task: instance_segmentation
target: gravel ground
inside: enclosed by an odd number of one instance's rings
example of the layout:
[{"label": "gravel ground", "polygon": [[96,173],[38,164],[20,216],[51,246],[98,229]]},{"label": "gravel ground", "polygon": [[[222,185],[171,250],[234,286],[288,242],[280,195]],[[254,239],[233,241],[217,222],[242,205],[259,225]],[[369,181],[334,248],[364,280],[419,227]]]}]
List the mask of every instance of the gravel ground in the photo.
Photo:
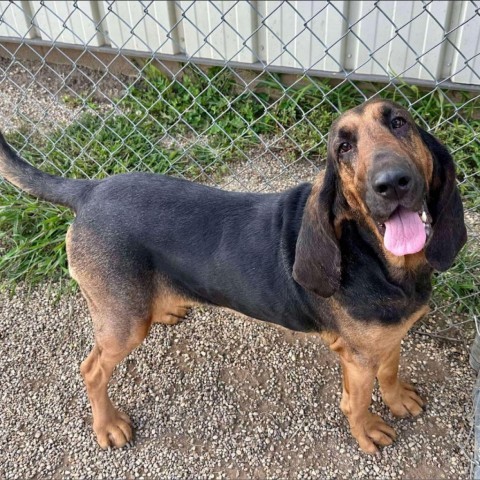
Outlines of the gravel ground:
[{"label": "gravel ground", "polygon": [[0,402],[0,478],[227,478],[356,478],[451,479],[468,478],[472,445],[470,430],[473,376],[468,363],[468,352],[461,346],[410,333],[403,344],[402,375],[414,383],[428,403],[426,412],[417,419],[396,420],[391,417],[375,391],[373,409],[383,415],[399,434],[398,441],[375,458],[362,454],[348,431],[347,423],[339,408],[340,394],[340,371],[336,358],[317,337],[280,330],[221,309],[195,309],[182,324],[170,327],[155,324],[148,339],[116,371],[110,390],[113,400],[132,417],[136,430],[135,444],[120,450],[101,451],[92,435],[90,410],[78,367],[92,346],[92,330],[85,303],[80,296],[64,295],[55,301],[56,284],[29,290],[21,285],[14,296],[0,295],[0,349],[0,380],[2,387]]},{"label": "gravel ground", "polygon": [[[341,391],[340,370],[335,356],[316,337],[282,330],[221,309],[194,308],[184,322],[172,327],[155,324],[148,339],[119,366],[110,387],[111,399],[132,417],[136,431],[135,444],[120,450],[101,451],[92,434],[90,409],[78,368],[93,344],[92,329],[85,303],[80,295],[62,294],[56,284],[31,288],[21,284],[14,295],[0,293],[0,461],[0,478],[104,478],[294,478],[451,479],[468,478],[473,448],[471,407],[474,376],[468,364],[468,350],[462,342],[448,342],[413,331],[404,339],[401,375],[415,384],[428,403],[425,413],[417,419],[393,419],[374,391],[373,410],[383,415],[399,434],[398,441],[375,458],[362,454],[348,431],[347,422],[339,408]],[[288,164],[260,150],[251,154],[261,158],[254,163],[238,165],[225,181],[226,189],[279,190],[303,180],[311,180],[317,169],[307,163]],[[21,100],[11,93],[12,105],[5,104],[5,95],[0,97],[1,116]],[[71,113],[52,109],[49,117],[67,122]],[[422,326],[423,332],[435,332],[435,317],[430,317]],[[49,101],[39,86],[37,102]]]}]

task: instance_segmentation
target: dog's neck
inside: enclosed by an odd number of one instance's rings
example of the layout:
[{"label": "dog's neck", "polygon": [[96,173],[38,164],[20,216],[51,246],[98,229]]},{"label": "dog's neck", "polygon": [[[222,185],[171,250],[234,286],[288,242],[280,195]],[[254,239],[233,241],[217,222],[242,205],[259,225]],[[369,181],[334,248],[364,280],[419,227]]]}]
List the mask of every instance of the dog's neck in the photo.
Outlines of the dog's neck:
[{"label": "dog's neck", "polygon": [[[342,253],[342,279],[341,286],[336,298],[339,299],[351,316],[362,321],[370,321],[375,318],[383,323],[390,324],[401,322],[419,308],[427,304],[431,291],[431,277],[432,269],[425,261],[414,259],[415,265],[411,267],[392,265],[383,253],[383,248],[374,232],[365,223],[351,219],[344,219],[341,225],[341,235],[339,239],[340,248]],[[406,259],[406,263],[410,263],[411,259]],[[362,299],[370,299],[367,301],[359,301]]]}]

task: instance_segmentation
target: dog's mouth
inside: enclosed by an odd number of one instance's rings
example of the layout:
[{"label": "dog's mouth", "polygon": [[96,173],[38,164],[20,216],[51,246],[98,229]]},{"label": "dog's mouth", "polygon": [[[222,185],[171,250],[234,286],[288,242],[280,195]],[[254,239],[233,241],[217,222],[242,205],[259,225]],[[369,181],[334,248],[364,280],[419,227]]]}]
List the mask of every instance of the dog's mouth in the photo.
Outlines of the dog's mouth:
[{"label": "dog's mouth", "polygon": [[411,210],[399,205],[392,213],[386,221],[377,223],[378,230],[384,239],[384,246],[388,251],[397,256],[402,256],[419,252],[423,249],[428,238],[431,233],[431,223],[432,219],[427,208],[425,200],[420,211]]}]

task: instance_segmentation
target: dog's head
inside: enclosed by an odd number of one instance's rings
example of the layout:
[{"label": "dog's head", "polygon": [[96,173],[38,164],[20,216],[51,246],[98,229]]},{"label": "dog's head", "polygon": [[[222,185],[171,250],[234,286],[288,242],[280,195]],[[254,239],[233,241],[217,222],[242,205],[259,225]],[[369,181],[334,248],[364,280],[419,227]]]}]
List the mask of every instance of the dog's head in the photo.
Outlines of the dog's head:
[{"label": "dog's head", "polygon": [[387,257],[401,257],[422,253],[432,267],[441,271],[448,269],[466,240],[462,203],[456,184],[453,160],[446,149],[439,141],[416,125],[406,109],[390,101],[374,99],[341,115],[333,124],[329,133],[327,167],[321,184],[316,184],[307,203],[297,244],[293,274],[296,281],[306,288],[324,296],[331,296],[340,285],[341,259],[335,228],[336,220],[341,216],[361,221],[373,230]]}]

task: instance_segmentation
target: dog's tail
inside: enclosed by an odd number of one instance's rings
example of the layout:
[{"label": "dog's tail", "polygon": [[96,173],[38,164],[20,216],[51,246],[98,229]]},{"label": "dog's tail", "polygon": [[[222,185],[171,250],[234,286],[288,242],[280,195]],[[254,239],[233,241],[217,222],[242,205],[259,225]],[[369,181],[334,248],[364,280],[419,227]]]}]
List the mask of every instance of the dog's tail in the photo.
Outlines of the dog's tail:
[{"label": "dog's tail", "polygon": [[91,190],[98,182],[90,180],[82,180],[68,179],[48,174],[37,169],[29,164],[14,152],[0,132],[0,175],[13,184],[31,195],[50,202],[66,206],[76,211],[79,206]]}]

